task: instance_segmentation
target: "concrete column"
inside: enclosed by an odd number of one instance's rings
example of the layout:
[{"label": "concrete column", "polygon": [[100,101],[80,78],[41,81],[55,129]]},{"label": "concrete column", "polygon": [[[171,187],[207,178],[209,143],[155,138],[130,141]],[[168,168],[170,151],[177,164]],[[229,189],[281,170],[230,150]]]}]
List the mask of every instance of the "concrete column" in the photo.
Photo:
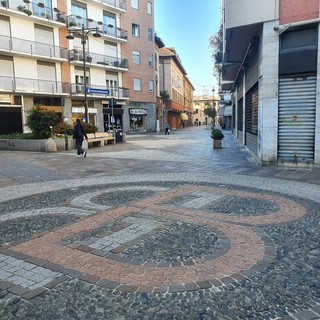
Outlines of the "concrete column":
[{"label": "concrete column", "polygon": [[273,21],[264,23],[262,34],[259,71],[259,97],[258,120],[258,157],[262,165],[275,164],[277,163],[278,122],[278,94],[279,76],[278,72],[279,68],[279,36],[278,32],[274,30],[274,26],[278,25],[278,20]]}]

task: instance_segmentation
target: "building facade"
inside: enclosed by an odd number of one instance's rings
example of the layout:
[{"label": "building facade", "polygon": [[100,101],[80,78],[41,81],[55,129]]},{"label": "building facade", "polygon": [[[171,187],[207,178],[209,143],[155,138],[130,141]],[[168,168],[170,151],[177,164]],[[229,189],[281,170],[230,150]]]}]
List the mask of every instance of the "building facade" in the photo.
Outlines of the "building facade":
[{"label": "building facade", "polygon": [[[191,119],[192,119],[192,123],[194,126],[209,125],[211,126],[220,125],[219,118],[219,108],[220,104],[219,102],[220,98],[216,95],[208,96],[210,95],[202,95],[200,96],[194,96],[193,99],[193,113]],[[216,115],[217,115],[215,119],[210,118],[204,113],[204,109],[209,107],[214,108],[216,111]]]},{"label": "building facade", "polygon": [[221,5],[224,46],[222,78],[222,92],[232,92],[232,129],[234,134],[246,147],[250,149],[262,165],[280,165],[311,166],[320,164],[320,145],[319,68],[319,1],[313,0],[306,2],[302,0],[279,0],[268,2],[262,0],[250,1],[222,0]]},{"label": "building facade", "polygon": [[156,121],[155,57],[153,0],[115,0],[93,1],[59,0],[32,1],[26,0],[1,0],[0,16],[0,134],[29,131],[25,124],[27,112],[35,105],[58,113],[65,122],[73,123],[77,117],[97,126],[101,132],[117,129],[127,132],[155,131]]},{"label": "building facade", "polygon": [[185,78],[187,74],[185,70],[179,57],[174,48],[163,47],[159,49],[159,57],[160,91],[167,91],[169,95],[169,99],[165,103],[165,117],[171,128],[172,129],[179,129],[182,125],[181,114],[183,114],[185,109],[185,100],[184,84]]},{"label": "building facade", "polygon": [[126,131],[133,132],[154,132],[156,129],[156,90],[155,64],[155,42],[154,19],[154,0],[129,0],[127,7],[127,12],[122,18],[122,25],[128,32],[128,41],[122,45],[123,53],[130,60],[130,67],[128,71],[123,74],[123,86],[130,88],[130,98],[124,114],[125,126]]}]

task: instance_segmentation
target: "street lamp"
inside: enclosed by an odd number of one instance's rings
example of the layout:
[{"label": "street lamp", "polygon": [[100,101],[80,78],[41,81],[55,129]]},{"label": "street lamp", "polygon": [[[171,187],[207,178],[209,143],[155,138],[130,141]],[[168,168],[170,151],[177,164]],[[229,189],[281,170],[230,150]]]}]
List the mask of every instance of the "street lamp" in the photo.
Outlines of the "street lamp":
[{"label": "street lamp", "polygon": [[86,52],[85,54],[86,39],[89,33],[93,31],[93,37],[94,37],[98,38],[102,36],[97,27],[95,28],[86,28],[82,23],[82,28],[76,28],[68,31],[68,33],[66,37],[66,39],[70,40],[74,40],[74,35],[77,35],[81,37],[81,41],[83,53],[82,57],[83,61],[83,71],[84,91],[84,101],[85,115],[86,123],[89,123],[88,112],[87,93],[86,72]]}]

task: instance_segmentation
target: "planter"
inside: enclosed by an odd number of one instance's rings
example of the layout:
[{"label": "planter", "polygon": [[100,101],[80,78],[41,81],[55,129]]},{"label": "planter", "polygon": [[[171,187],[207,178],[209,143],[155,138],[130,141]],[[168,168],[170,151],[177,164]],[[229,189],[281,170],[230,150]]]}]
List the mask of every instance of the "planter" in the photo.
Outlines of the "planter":
[{"label": "planter", "polygon": [[[15,151],[24,151],[41,152],[45,152],[46,150],[46,143],[48,139],[31,140],[23,139],[1,139],[0,142],[0,150]],[[65,139],[61,138],[63,139],[52,139],[56,145],[57,151],[65,151],[66,144]],[[75,140],[71,138],[68,138],[68,150],[76,149],[75,148]]]},{"label": "planter", "polygon": [[213,148],[216,149],[221,149],[222,147],[222,140],[213,140]]}]

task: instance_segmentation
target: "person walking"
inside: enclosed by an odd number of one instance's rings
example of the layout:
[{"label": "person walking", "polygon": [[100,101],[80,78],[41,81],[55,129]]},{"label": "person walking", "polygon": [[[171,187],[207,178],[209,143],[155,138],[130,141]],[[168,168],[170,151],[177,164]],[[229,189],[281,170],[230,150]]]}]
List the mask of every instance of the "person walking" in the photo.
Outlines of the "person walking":
[{"label": "person walking", "polygon": [[88,140],[88,138],[84,128],[80,121],[80,119],[77,119],[74,128],[73,138],[76,140],[77,156],[78,157],[82,157],[80,156],[86,157],[87,151],[86,151],[82,149],[82,145],[84,138],[87,140]]},{"label": "person walking", "polygon": [[166,124],[165,131],[165,135],[169,134],[168,135],[171,133],[170,132],[170,126],[168,122]]}]

